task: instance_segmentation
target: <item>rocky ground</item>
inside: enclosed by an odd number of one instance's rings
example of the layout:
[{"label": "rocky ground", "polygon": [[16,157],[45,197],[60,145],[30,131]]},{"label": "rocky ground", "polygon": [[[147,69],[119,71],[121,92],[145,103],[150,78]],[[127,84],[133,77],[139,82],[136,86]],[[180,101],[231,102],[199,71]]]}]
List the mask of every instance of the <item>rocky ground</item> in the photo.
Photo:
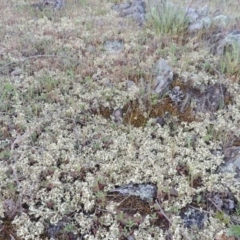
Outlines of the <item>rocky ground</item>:
[{"label": "rocky ground", "polygon": [[45,0],[40,2],[27,0],[0,1],[1,16],[0,21],[0,232],[0,239],[125,239],[129,240],[162,239],[202,239],[231,240],[240,238],[240,128],[240,97],[239,93],[240,59],[240,38],[239,7],[237,1],[180,1],[152,1],[135,0],[131,1],[105,0]]}]

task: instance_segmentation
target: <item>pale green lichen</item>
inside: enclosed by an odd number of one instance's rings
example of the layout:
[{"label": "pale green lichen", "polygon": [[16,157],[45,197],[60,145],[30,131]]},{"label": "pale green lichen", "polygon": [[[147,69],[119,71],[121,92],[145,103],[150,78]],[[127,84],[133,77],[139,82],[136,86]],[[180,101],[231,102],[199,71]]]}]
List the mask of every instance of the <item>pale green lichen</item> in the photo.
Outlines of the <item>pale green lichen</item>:
[{"label": "pale green lichen", "polygon": [[[112,119],[105,119],[97,114],[101,105],[110,109],[123,108],[129,101],[138,99],[144,116],[148,115],[144,105],[148,93],[144,93],[138,79],[129,79],[142,72],[151,73],[152,66],[159,57],[160,40],[150,28],[142,32],[132,22],[127,28],[119,26],[119,19],[106,1],[93,3],[106,6],[107,14],[96,17],[97,8],[90,7],[90,3],[65,12],[66,16],[50,18],[44,17],[32,18],[31,13],[18,11],[11,4],[15,1],[9,1],[5,6],[4,17],[10,24],[4,24],[1,63],[4,66],[13,61],[22,69],[23,75],[17,76],[1,77],[0,82],[11,84],[15,88],[13,96],[9,92],[6,99],[11,101],[13,113],[1,111],[1,124],[6,124],[1,129],[10,145],[18,138],[11,150],[10,161],[0,160],[0,216],[3,217],[5,212],[4,200],[21,197],[21,201],[29,206],[28,212],[15,217],[12,223],[21,239],[40,239],[40,235],[47,232],[43,225],[48,221],[52,224],[58,224],[66,215],[74,213],[78,234],[86,234],[85,239],[115,239],[121,235],[117,218],[116,203],[110,202],[106,207],[107,212],[100,219],[104,225],[99,227],[94,237],[90,232],[98,205],[95,188],[97,184],[103,185],[102,193],[132,181],[137,183],[152,182],[158,186],[159,192],[176,188],[178,197],[163,201],[162,206],[166,212],[171,212],[173,208],[179,210],[191,202],[194,195],[206,191],[222,191],[226,190],[222,183],[232,190],[235,197],[240,201],[239,186],[232,173],[218,174],[216,170],[223,160],[223,156],[219,151],[226,136],[231,132],[239,139],[240,104],[239,87],[237,83],[230,84],[230,79],[224,79],[197,68],[198,63],[205,60],[217,65],[217,59],[209,54],[206,50],[192,51],[192,44],[177,47],[180,54],[171,55],[169,43],[165,43],[168,61],[184,82],[190,81],[196,88],[204,84],[225,83],[235,103],[212,114],[214,118],[208,114],[199,114],[201,121],[188,123],[182,122],[173,133],[169,126],[154,126],[154,119],[148,120],[145,128],[136,128],[130,125],[116,125]],[[183,233],[195,236],[199,239],[213,239],[216,233],[226,226],[212,216],[204,229],[194,232],[183,228],[180,216],[171,215],[173,239],[180,239]],[[136,239],[165,239],[165,232],[157,226],[151,226],[148,214],[133,234]],[[111,55],[103,51],[103,43],[107,40],[116,38],[124,40],[123,49],[119,55]],[[201,176],[204,185],[196,189],[191,186],[190,181],[186,176],[177,173],[176,169],[179,163],[186,164],[193,177]],[[205,139],[210,126],[215,130],[212,140],[207,145]],[[195,149],[187,145],[187,139],[195,135]],[[44,52],[37,55],[53,55],[48,57],[35,56],[39,43]],[[127,79],[137,82],[129,88],[125,87]],[[86,50],[89,45],[95,46],[92,54]],[[139,38],[146,38],[146,43],[140,46]],[[151,83],[152,79],[147,77],[144,82]],[[41,110],[33,112],[36,104]],[[75,179],[72,173],[82,175]],[[16,176],[10,173],[16,168]],[[31,217],[39,218],[36,223]],[[104,84],[108,79],[110,86]],[[48,206],[51,201],[54,207]],[[22,52],[26,54],[24,58]]]}]

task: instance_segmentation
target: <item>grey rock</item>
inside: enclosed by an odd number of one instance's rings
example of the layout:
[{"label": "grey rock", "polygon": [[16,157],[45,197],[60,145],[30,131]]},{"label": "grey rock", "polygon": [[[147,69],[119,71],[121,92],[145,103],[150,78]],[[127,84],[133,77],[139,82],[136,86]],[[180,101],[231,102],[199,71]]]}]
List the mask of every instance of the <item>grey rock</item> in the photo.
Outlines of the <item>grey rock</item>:
[{"label": "grey rock", "polygon": [[31,5],[31,6],[36,8],[42,11],[45,8],[51,8],[55,10],[58,10],[64,7],[65,5],[65,1],[63,0],[42,0],[42,1]]},{"label": "grey rock", "polygon": [[135,82],[131,80],[128,80],[127,83],[127,87],[128,89],[132,87],[132,86],[136,86]]},{"label": "grey rock", "polygon": [[208,16],[209,12],[209,8],[206,6],[203,7],[198,9],[190,8],[186,8],[186,15],[188,18],[191,24],[192,23],[193,23],[207,16]]},{"label": "grey rock", "polygon": [[131,7],[131,3],[121,3],[116,5],[112,8],[117,11],[125,10]]},{"label": "grey rock", "polygon": [[114,40],[112,41],[106,41],[104,44],[104,49],[109,53],[116,53],[120,52],[123,48],[123,43],[122,41]]},{"label": "grey rock", "polygon": [[222,173],[226,173],[226,172],[235,174],[235,175],[236,178],[240,178],[240,147],[228,147],[224,152],[224,160],[223,164],[219,167],[218,172]]},{"label": "grey rock", "polygon": [[190,23],[188,28],[188,32],[191,33],[195,33],[205,28],[205,29],[210,27],[212,22],[211,18],[207,15],[209,15],[209,11],[208,7],[205,6],[205,7],[198,9],[190,8],[186,8],[186,16],[188,19]]},{"label": "grey rock", "polygon": [[21,76],[19,75],[23,74],[23,70],[19,68],[17,68],[11,72],[11,76]]},{"label": "grey rock", "polygon": [[136,196],[143,200],[147,201],[148,202],[153,201],[156,197],[157,191],[157,187],[153,184],[149,183],[145,183],[139,184],[131,183],[114,189],[109,192],[112,193],[117,193],[121,194],[125,196]]},{"label": "grey rock", "polygon": [[135,240],[136,239],[135,236],[131,235],[132,236],[128,236],[127,239],[128,240]]},{"label": "grey rock", "polygon": [[233,147],[229,147],[224,150],[224,156],[225,160],[235,159],[238,155],[239,153],[240,155],[240,147],[234,146]]},{"label": "grey rock", "polygon": [[222,28],[226,27],[229,23],[230,22],[230,18],[228,16],[224,15],[220,14],[222,15],[219,15],[215,16],[212,20],[214,25],[218,26],[218,27]]},{"label": "grey rock", "polygon": [[111,81],[107,78],[102,78],[104,79],[99,80],[99,84],[109,88],[113,87],[113,85]]},{"label": "grey rock", "polygon": [[88,45],[86,49],[88,51],[86,52],[92,53],[96,52],[96,48],[92,45]]},{"label": "grey rock", "polygon": [[221,209],[223,206],[223,201],[218,194],[217,194],[213,196],[212,201],[214,202],[215,206],[217,206],[218,209]]},{"label": "grey rock", "polygon": [[186,8],[186,15],[188,18],[190,23],[193,23],[197,21],[199,17],[199,15],[195,9],[193,8]]},{"label": "grey rock", "polygon": [[123,112],[122,109],[116,109],[115,111],[114,109],[113,115],[115,123],[116,121],[118,124],[122,123],[123,116]]},{"label": "grey rock", "polygon": [[185,95],[182,91],[179,86],[176,86],[170,91],[169,96],[173,102],[177,105],[182,102],[185,96]]},{"label": "grey rock", "polygon": [[211,21],[210,17],[205,17],[192,24],[190,24],[190,26],[188,28],[188,32],[193,33],[193,32],[197,32],[203,29],[208,29],[211,25]]},{"label": "grey rock", "polygon": [[167,89],[172,82],[173,80],[173,73],[172,69],[164,59],[159,59],[154,68],[154,72],[153,74],[155,78],[153,87],[153,91],[159,95],[161,97]]},{"label": "grey rock", "polygon": [[218,110],[224,106],[224,99],[227,94],[227,90],[225,86],[221,84],[215,84],[208,87],[207,87],[201,97],[199,97],[196,99],[195,99],[197,103],[197,111],[206,112],[214,112]]},{"label": "grey rock", "polygon": [[101,80],[101,72],[98,72],[92,75],[92,79],[93,81],[97,81]]},{"label": "grey rock", "polygon": [[184,225],[184,227],[189,228],[196,229],[203,229],[204,225],[204,223],[208,220],[208,216],[207,216],[206,212],[202,212],[199,210],[188,207],[180,214],[180,215],[183,221]]},{"label": "grey rock", "polygon": [[64,223],[61,221],[59,221],[58,224],[55,225],[51,225],[51,223],[47,231],[50,238],[55,239],[56,239],[57,236],[64,227]]},{"label": "grey rock", "polygon": [[223,205],[226,210],[230,210],[230,211],[234,209],[235,208],[235,204],[233,200],[231,199],[224,199],[223,204]]},{"label": "grey rock", "polygon": [[140,27],[145,22],[146,16],[145,18],[146,12],[146,5],[144,1],[142,0],[133,0],[132,2],[126,3],[117,4],[112,8],[116,11],[119,12],[120,16],[123,17],[129,17],[135,20],[136,20]]},{"label": "grey rock", "polygon": [[156,123],[160,125],[162,127],[166,124],[165,120],[163,119],[165,118],[159,117],[156,118]]},{"label": "grey rock", "polygon": [[238,155],[234,162],[234,164],[240,171],[240,155]]},{"label": "grey rock", "polygon": [[225,51],[232,51],[236,50],[236,47],[239,51],[240,47],[240,31],[233,31],[228,34],[221,40],[217,43],[216,53],[219,55],[223,55],[227,52]]}]

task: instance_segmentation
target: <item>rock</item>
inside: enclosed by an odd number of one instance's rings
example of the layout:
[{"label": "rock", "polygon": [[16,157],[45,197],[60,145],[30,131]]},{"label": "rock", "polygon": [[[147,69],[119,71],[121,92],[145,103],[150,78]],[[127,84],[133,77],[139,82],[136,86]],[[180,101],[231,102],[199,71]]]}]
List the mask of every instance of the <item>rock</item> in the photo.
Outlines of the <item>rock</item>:
[{"label": "rock", "polygon": [[116,109],[115,111],[114,109],[113,115],[114,121],[119,124],[122,123],[123,116],[123,112],[122,109]]},{"label": "rock", "polygon": [[113,87],[113,85],[111,81],[107,78],[102,78],[104,79],[98,80],[100,85],[102,85],[109,88]]},{"label": "rock", "polygon": [[236,207],[237,200],[234,196],[233,193],[228,190],[227,191],[221,192],[215,192],[209,193],[207,194],[207,198],[209,202],[209,204],[213,204],[213,206],[217,211],[221,210],[222,211],[226,214],[230,214],[233,213]]},{"label": "rock", "polygon": [[212,20],[214,25],[220,27],[218,28],[223,28],[227,26],[229,24],[230,20],[231,19],[227,16],[220,14],[222,15],[219,15],[215,16]]},{"label": "rock", "polygon": [[208,7],[205,6],[205,7],[198,9],[190,8],[186,8],[186,16],[188,19],[190,23],[188,28],[188,32],[191,33],[195,33],[205,28],[209,28],[211,25],[211,18],[207,15],[209,14],[209,10]]},{"label": "rock", "polygon": [[179,86],[176,86],[170,91],[169,96],[173,102],[177,105],[182,102],[185,96],[185,95],[182,91]]},{"label": "rock", "polygon": [[126,3],[117,4],[112,8],[121,14],[119,15],[122,17],[129,17],[135,20],[136,20],[140,27],[145,22],[146,6],[145,2],[142,0],[133,0],[132,2]]},{"label": "rock", "polygon": [[189,228],[194,228],[203,229],[204,225],[204,224],[208,219],[207,213],[196,209],[190,208],[192,207],[186,207],[188,208],[184,209],[180,215],[183,221],[184,225],[184,227]]},{"label": "rock", "polygon": [[42,1],[31,5],[31,6],[36,8],[37,9],[41,11],[45,8],[53,8],[54,10],[58,10],[64,7],[65,5],[65,1],[63,0],[42,0]]},{"label": "rock", "polygon": [[131,235],[127,237],[127,240],[135,240],[136,238],[132,235]]},{"label": "rock", "polygon": [[235,177],[238,178],[240,178],[240,147],[228,147],[224,152],[224,163],[219,167],[218,172],[223,173],[227,172],[230,173],[235,173]]},{"label": "rock", "polygon": [[86,49],[87,52],[92,53],[96,52],[96,48],[92,45],[88,45]]},{"label": "rock", "polygon": [[225,209],[230,210],[228,211],[234,210],[235,206],[235,204],[233,200],[231,199],[224,199],[223,205]]},{"label": "rock", "polygon": [[136,86],[135,82],[131,80],[127,80],[127,89],[132,88],[130,87]]},{"label": "rock", "polygon": [[219,55],[223,55],[227,52],[226,51],[230,52],[236,50],[236,48],[240,49],[240,31],[233,31],[228,34],[221,40],[217,43],[216,52]]},{"label": "rock", "polygon": [[23,74],[23,70],[19,68],[14,69],[11,73],[11,76],[21,76],[19,75]]},{"label": "rock", "polygon": [[64,223],[61,221],[60,221],[55,225],[50,224],[50,225],[47,231],[49,236],[50,237],[54,239],[55,239],[60,232],[64,227]]},{"label": "rock", "polygon": [[154,184],[148,183],[137,184],[135,183],[131,183],[114,189],[109,192],[110,193],[118,193],[125,196],[136,196],[145,201],[149,202],[153,201],[156,197],[157,193],[157,188]]},{"label": "rock", "polygon": [[226,87],[222,84],[216,84],[208,86],[202,95],[203,96],[199,97],[196,99],[197,103],[197,109],[198,111],[207,112],[214,112],[218,110],[224,106],[224,99],[227,94],[228,94],[227,91]]},{"label": "rock", "polygon": [[191,24],[192,23],[193,23],[197,21],[199,17],[199,15],[195,9],[193,8],[186,8],[186,18],[187,16]]},{"label": "rock", "polygon": [[208,29],[210,27],[211,23],[211,19],[208,17],[204,17],[206,18],[203,18],[194,23],[190,24],[190,26],[188,28],[188,32],[190,33],[194,33],[199,31],[205,28],[206,29]]},{"label": "rock", "polygon": [[107,52],[112,53],[116,53],[120,52],[123,48],[123,42],[118,40],[114,40],[112,41],[106,41],[104,44],[104,48]]},{"label": "rock", "polygon": [[240,155],[238,155],[234,162],[234,164],[240,171]]},{"label": "rock", "polygon": [[223,201],[218,194],[216,194],[212,197],[211,201],[212,200],[217,208],[217,209],[221,209],[223,206]]},{"label": "rock", "polygon": [[163,117],[157,117],[156,119],[156,123],[160,125],[162,128],[166,123]]},{"label": "rock", "polygon": [[160,59],[156,64],[154,70],[154,74],[153,72],[155,79],[153,89],[153,91],[159,95],[159,97],[162,97],[164,93],[172,82],[173,80],[173,73],[172,69],[164,59]]}]

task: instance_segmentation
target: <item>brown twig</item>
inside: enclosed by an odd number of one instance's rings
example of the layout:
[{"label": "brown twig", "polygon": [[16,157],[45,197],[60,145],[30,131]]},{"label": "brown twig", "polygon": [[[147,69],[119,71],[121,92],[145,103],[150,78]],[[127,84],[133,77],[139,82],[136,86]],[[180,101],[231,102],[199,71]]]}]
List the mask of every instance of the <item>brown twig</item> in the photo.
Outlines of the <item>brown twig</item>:
[{"label": "brown twig", "polygon": [[157,199],[156,201],[155,201],[158,206],[160,211],[162,215],[166,218],[170,225],[172,225],[172,222],[171,221],[165,213],[159,203]]},{"label": "brown twig", "polygon": [[[170,225],[172,225],[172,222],[165,213],[162,208],[157,199],[156,201],[155,201],[158,206],[160,211],[162,215],[166,218]],[[181,231],[182,235],[185,239],[190,240],[190,239],[185,233],[182,229]]]}]

